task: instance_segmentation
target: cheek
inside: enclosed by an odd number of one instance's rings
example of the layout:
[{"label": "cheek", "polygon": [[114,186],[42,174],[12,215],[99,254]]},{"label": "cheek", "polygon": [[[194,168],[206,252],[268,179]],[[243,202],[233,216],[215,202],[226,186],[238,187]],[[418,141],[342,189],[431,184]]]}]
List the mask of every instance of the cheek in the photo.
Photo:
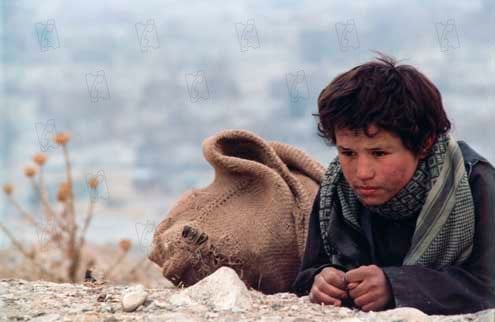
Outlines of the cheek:
[{"label": "cheek", "polygon": [[356,172],[353,169],[352,164],[349,162],[344,161],[340,161],[342,171],[347,180],[349,180],[349,178],[353,178],[353,174]]},{"label": "cheek", "polygon": [[395,187],[398,189],[400,188],[408,182],[414,173],[415,168],[407,164],[400,164],[395,163],[387,166],[383,168],[382,175],[382,180],[390,186],[395,186],[399,185],[401,187]]}]

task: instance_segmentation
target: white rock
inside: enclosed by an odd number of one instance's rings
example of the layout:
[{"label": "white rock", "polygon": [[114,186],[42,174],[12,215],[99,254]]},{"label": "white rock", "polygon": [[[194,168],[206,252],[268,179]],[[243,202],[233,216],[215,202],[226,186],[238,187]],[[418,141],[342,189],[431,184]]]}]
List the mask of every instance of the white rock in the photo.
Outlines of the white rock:
[{"label": "white rock", "polygon": [[236,272],[232,269],[228,267],[222,267],[194,285],[184,290],[183,294],[187,295],[192,299],[198,302],[212,307],[216,310],[222,311],[229,310],[234,312],[248,310],[252,307],[252,300],[248,290],[244,283],[240,279]]},{"label": "white rock", "polygon": [[151,306],[155,306],[161,309],[168,308],[170,304],[169,302],[162,301],[158,300],[154,300],[151,305]]},{"label": "white rock", "polygon": [[163,277],[164,278],[160,279],[160,288],[168,288],[172,289],[177,287],[168,279]]},{"label": "white rock", "polygon": [[384,321],[392,321],[401,320],[405,322],[425,322],[429,320],[429,316],[420,310],[410,307],[400,307],[402,308],[397,308],[385,311],[377,312],[376,313],[377,320]]},{"label": "white rock", "polygon": [[191,305],[196,303],[186,294],[182,293],[176,293],[178,294],[173,294],[168,300],[170,304],[177,306],[186,306]]},{"label": "white rock", "polygon": [[131,312],[135,310],[146,301],[148,295],[145,288],[141,285],[137,285],[127,290],[125,294],[123,295],[122,300],[122,306],[124,311],[127,312]]}]

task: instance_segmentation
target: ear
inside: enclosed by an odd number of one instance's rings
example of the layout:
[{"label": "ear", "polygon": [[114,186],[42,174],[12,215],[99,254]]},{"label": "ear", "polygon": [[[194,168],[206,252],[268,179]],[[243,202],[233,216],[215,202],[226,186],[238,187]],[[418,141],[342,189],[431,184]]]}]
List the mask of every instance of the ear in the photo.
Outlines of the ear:
[{"label": "ear", "polygon": [[432,135],[425,140],[424,145],[422,149],[419,154],[419,158],[422,159],[426,157],[430,151],[431,148],[434,143],[435,139],[435,137],[436,136]]}]

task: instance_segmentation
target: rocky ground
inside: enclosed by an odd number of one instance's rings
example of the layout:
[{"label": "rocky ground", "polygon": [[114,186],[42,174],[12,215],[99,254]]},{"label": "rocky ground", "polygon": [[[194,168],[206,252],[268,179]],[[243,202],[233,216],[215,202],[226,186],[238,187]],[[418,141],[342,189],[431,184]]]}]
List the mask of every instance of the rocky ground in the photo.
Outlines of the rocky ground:
[{"label": "rocky ground", "polygon": [[141,285],[122,286],[110,285],[100,282],[80,284],[59,284],[42,281],[31,282],[20,279],[0,279],[0,321],[129,321],[288,321],[343,321],[347,322],[372,321],[470,321],[495,322],[495,309],[486,310],[473,314],[445,316],[435,315],[429,316],[418,310],[411,308],[402,308],[381,312],[364,312],[341,307],[325,306],[310,303],[307,297],[299,298],[292,294],[284,293],[265,295],[253,290],[248,290],[231,269],[223,268],[189,288],[178,289],[166,284],[158,289],[148,289]]}]

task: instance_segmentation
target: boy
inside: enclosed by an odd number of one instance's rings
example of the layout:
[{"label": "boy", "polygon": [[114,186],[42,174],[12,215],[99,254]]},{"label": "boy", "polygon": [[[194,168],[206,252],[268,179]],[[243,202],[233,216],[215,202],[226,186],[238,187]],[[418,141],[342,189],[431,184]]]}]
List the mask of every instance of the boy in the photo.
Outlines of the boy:
[{"label": "boy", "polygon": [[428,78],[410,65],[397,65],[394,59],[379,53],[377,60],[356,67],[336,77],[321,93],[318,100],[318,134],[338,149],[338,156],[330,163],[315,200],[311,214],[305,253],[299,273],[290,290],[300,296],[308,294],[311,302],[356,307],[364,311],[376,311],[404,306],[417,308],[428,314],[457,314],[475,312],[495,306],[495,212],[495,168],[463,141],[456,141],[449,133],[451,124],[443,108],[440,92]]}]

